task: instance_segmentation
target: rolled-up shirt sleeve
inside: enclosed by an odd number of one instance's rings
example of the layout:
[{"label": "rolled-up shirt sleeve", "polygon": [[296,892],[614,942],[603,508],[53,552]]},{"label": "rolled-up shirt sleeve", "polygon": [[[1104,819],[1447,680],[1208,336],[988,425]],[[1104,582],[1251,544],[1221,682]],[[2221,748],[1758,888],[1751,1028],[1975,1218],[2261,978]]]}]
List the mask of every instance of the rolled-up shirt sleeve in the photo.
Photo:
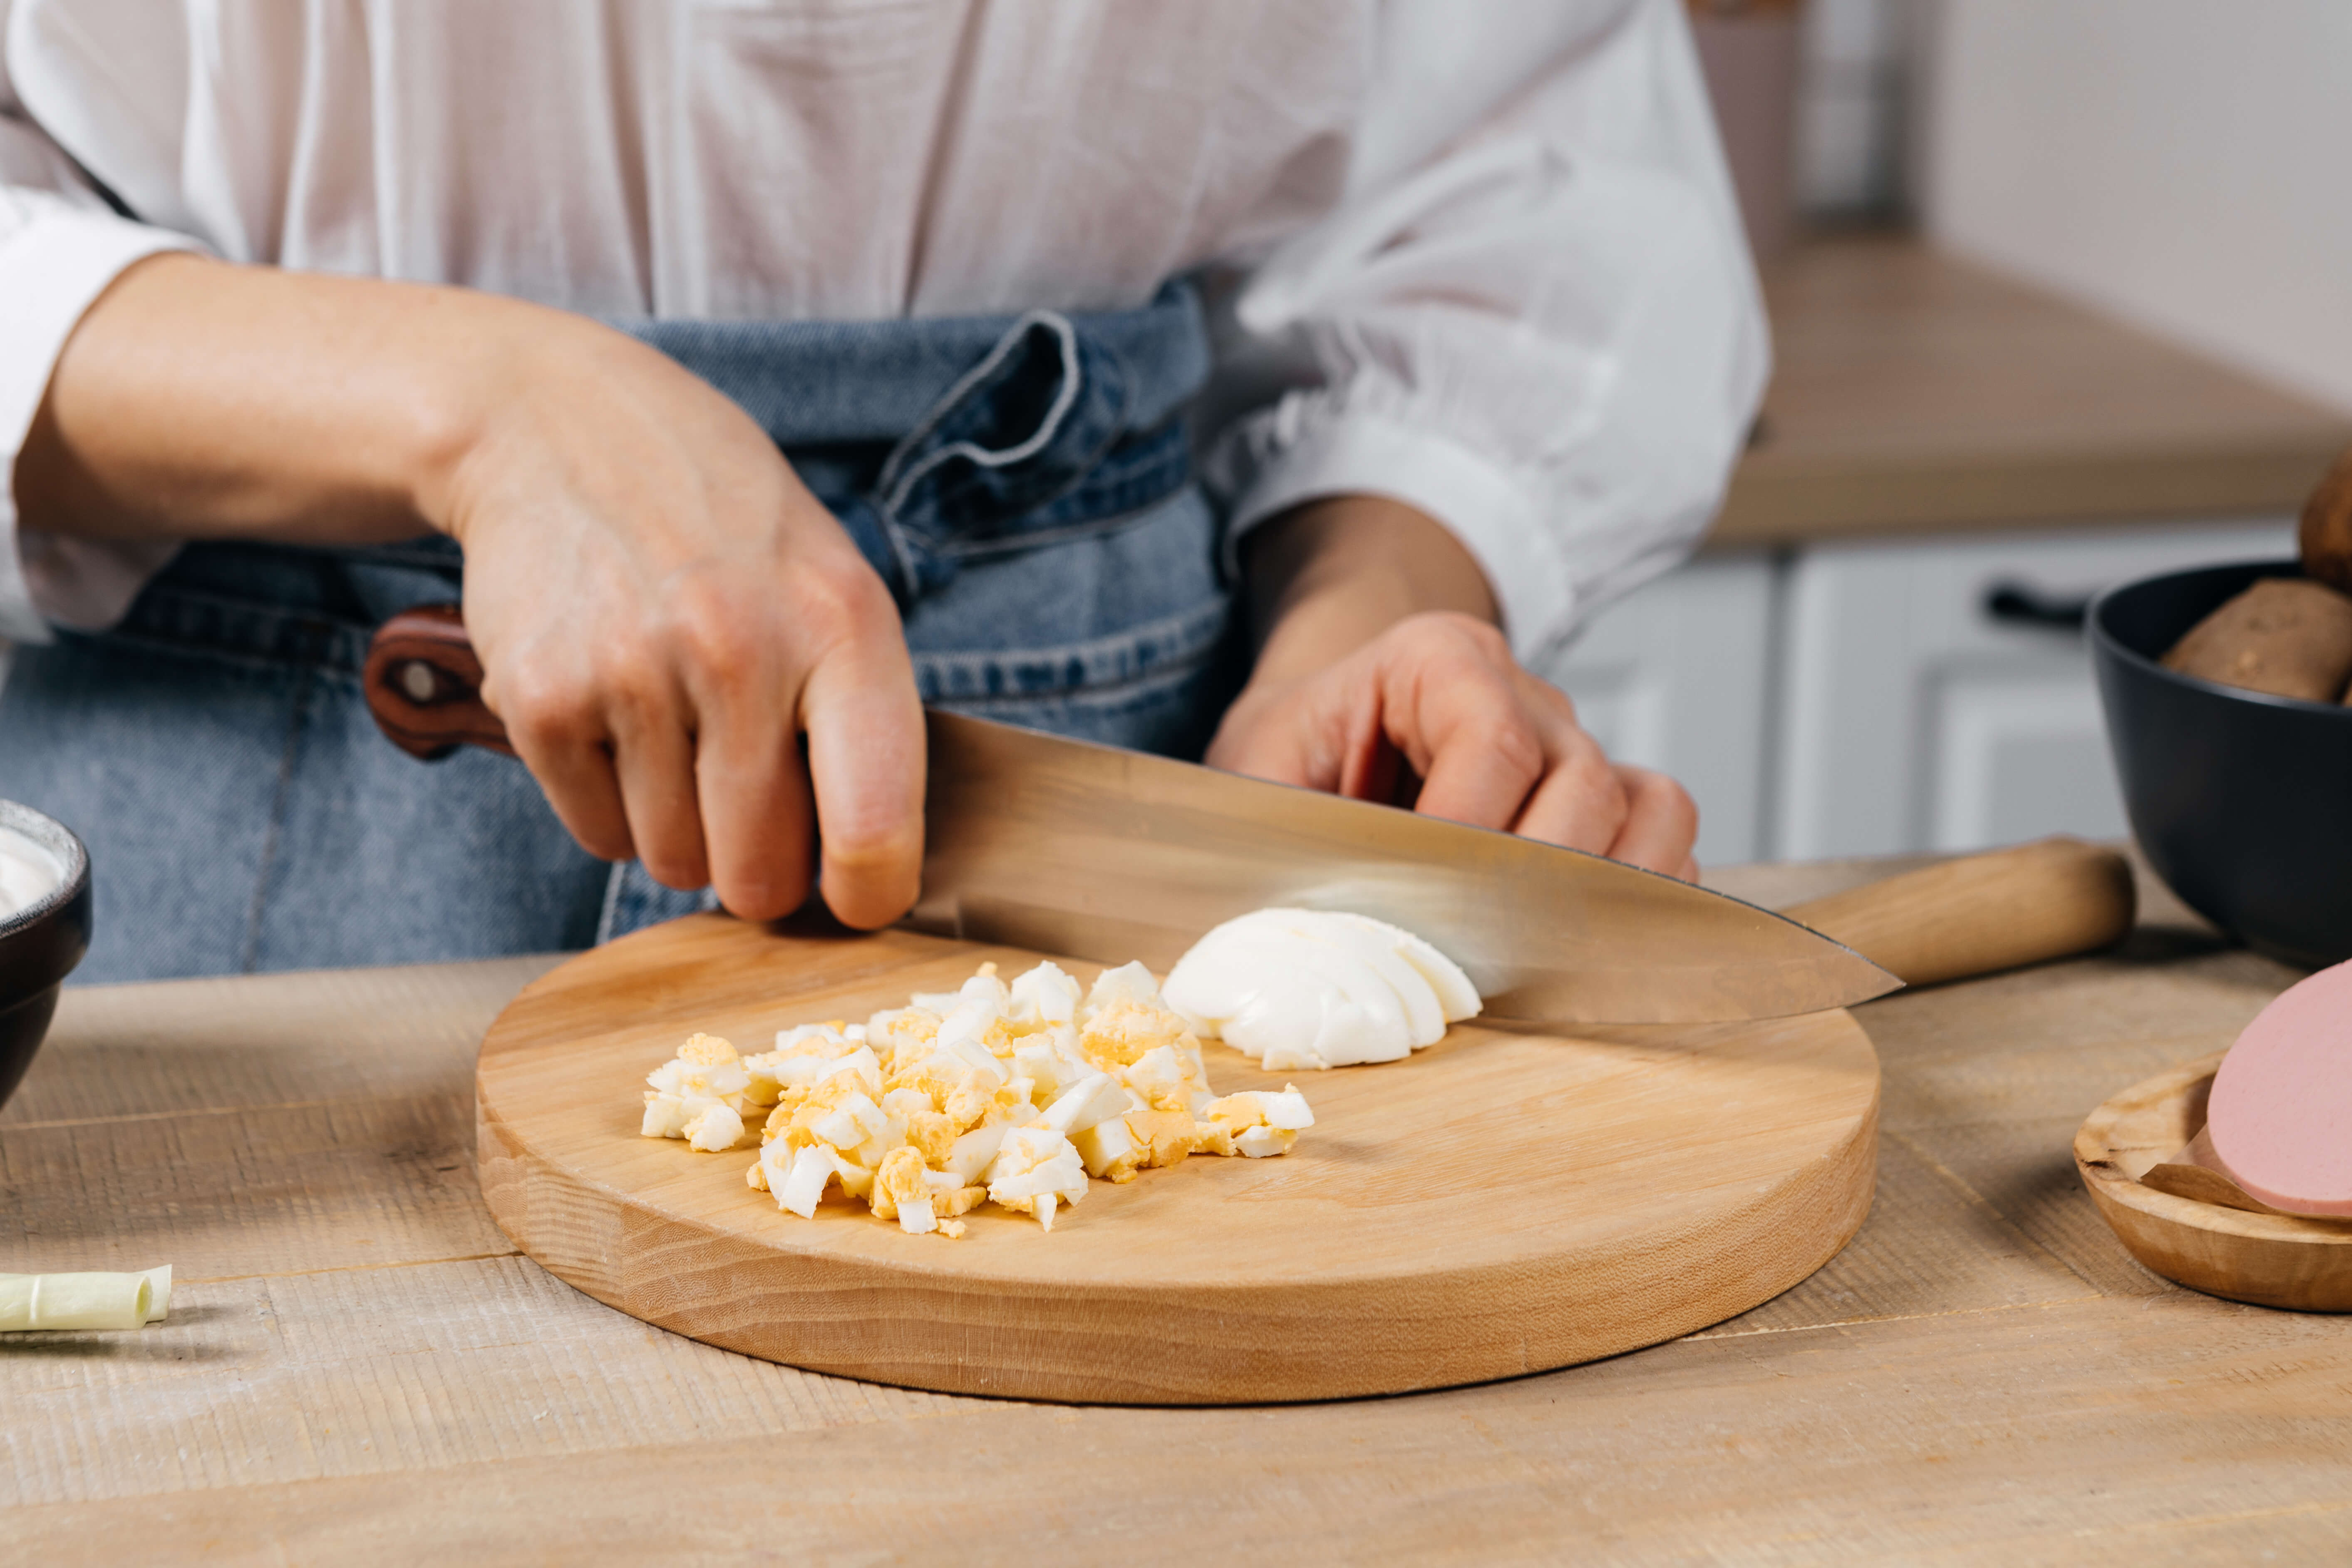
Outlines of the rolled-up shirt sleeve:
[{"label": "rolled-up shirt sleeve", "polygon": [[[1762,307],[1679,0],[1549,0],[1420,11],[1410,0],[1393,6],[1345,196],[1328,216],[1278,244],[1248,271],[1220,322],[1221,385],[1210,405],[1246,409],[1211,439],[1209,475],[1230,504],[1230,540],[1299,502],[1346,493],[1379,493],[1410,503],[1447,525],[1485,568],[1518,657],[1534,663],[1558,649],[1593,610],[1687,554],[1710,521],[1760,397],[1769,364]],[[1486,103],[1459,102],[1483,82]]]},{"label": "rolled-up shirt sleeve", "polygon": [[118,621],[145,580],[168,561],[174,547],[165,544],[87,541],[21,528],[15,498],[15,467],[65,343],[89,306],[128,266],[150,255],[194,245],[186,237],[118,217],[89,185],[69,160],[16,110],[0,79],[0,640],[46,642],[52,624],[95,629]]}]

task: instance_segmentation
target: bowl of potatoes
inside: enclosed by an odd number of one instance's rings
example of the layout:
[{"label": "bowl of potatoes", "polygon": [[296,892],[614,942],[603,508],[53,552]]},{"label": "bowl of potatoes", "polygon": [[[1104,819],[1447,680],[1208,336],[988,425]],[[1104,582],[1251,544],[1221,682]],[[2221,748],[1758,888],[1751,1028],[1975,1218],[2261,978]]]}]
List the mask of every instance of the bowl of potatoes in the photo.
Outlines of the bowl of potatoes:
[{"label": "bowl of potatoes", "polygon": [[2352,679],[2352,452],[2338,461],[2304,514],[2300,559],[2238,563],[2164,574],[2110,589],[2091,605],[2087,630],[2110,743],[2133,833],[2154,869],[2191,907],[2252,948],[2310,968],[2352,959],[2352,708],[2345,702]]}]

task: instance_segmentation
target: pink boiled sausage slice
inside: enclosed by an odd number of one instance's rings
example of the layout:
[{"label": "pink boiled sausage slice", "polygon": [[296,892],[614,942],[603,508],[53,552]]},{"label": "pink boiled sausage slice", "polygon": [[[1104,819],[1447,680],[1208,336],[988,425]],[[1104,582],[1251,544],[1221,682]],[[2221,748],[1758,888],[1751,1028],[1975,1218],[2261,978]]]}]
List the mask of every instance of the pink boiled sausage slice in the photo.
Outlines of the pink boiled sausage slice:
[{"label": "pink boiled sausage slice", "polygon": [[2299,1214],[2352,1215],[2352,963],[2320,971],[2281,994],[2250,1023],[2224,1059],[2214,1079],[2209,1101],[2207,1131],[2214,1152],[2243,1191],[2274,1208]]}]

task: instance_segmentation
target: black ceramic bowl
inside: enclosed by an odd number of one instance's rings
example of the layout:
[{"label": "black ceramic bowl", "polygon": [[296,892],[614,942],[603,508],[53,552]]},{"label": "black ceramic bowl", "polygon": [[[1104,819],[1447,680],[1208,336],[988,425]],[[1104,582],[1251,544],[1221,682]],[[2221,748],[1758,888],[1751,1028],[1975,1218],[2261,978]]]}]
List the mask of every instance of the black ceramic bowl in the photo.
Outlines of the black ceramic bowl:
[{"label": "black ceramic bowl", "polygon": [[37,901],[14,914],[0,915],[0,1104],[5,1104],[21,1079],[43,1037],[54,1012],[62,982],[86,953],[90,938],[92,904],[89,857],[79,839],[55,820],[17,804],[0,800],[0,829],[29,842],[49,858],[63,874],[58,885]]},{"label": "black ceramic bowl", "polygon": [[2265,695],[2177,674],[2157,660],[2200,618],[2260,578],[2301,576],[2294,562],[2256,562],[2172,573],[2124,584],[2101,595],[2089,610],[2090,641],[2111,747],[2133,831],[2153,868],[2187,904],[2252,947],[2306,968],[2352,958],[2352,710]]}]

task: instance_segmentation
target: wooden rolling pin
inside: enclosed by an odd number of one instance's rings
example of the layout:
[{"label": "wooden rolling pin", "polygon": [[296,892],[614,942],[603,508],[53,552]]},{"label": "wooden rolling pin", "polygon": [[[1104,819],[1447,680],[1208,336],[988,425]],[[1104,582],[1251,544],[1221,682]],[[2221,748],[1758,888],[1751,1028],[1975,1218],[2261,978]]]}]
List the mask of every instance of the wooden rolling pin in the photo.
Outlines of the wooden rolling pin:
[{"label": "wooden rolling pin", "polygon": [[[2112,944],[2130,930],[2135,915],[2135,890],[2128,864],[2113,849],[2061,837],[1961,858],[1785,910],[1781,912],[1867,956],[1911,985],[1934,984],[2080,953]],[[512,755],[501,721],[480,700],[481,667],[455,605],[428,605],[393,616],[376,633],[362,677],[371,711],[388,738],[412,754],[430,761],[467,743]]]},{"label": "wooden rolling pin", "polygon": [[2129,864],[2114,849],[2060,836],[2005,849],[1969,855],[1784,909],[1780,912],[1863,953],[1914,987],[1968,978],[2104,948],[2128,933],[2136,915],[2136,893]]}]

